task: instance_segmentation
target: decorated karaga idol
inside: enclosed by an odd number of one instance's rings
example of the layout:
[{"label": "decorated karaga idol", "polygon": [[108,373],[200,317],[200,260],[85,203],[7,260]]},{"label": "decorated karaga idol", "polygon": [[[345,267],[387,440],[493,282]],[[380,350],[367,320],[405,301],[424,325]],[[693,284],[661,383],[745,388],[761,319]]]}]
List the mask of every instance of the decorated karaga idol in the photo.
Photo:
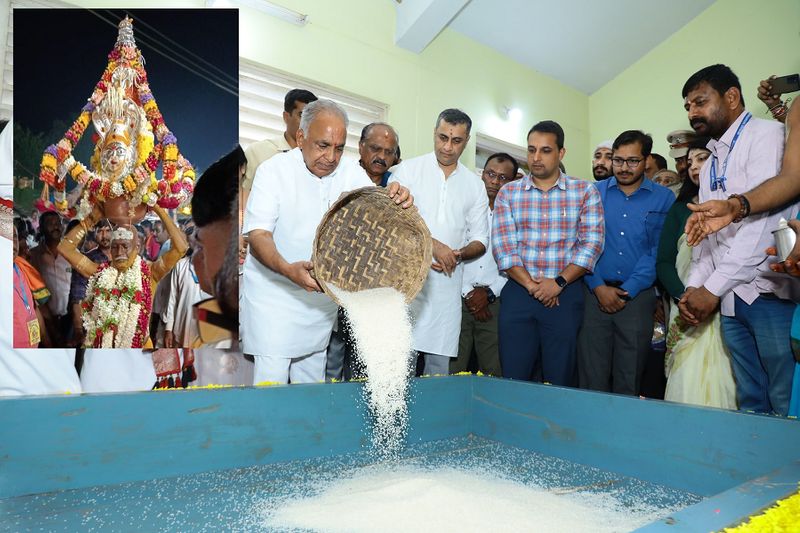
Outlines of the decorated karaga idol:
[{"label": "decorated karaga idol", "polygon": [[[195,177],[193,167],[179,152],[176,138],[168,128],[149,88],[143,57],[135,42],[131,18],[120,21],[117,42],[108,56],[108,65],[80,115],[61,140],[46,149],[42,159],[40,179],[53,190],[56,209],[63,213],[69,212],[66,191],[68,173],[81,189],[76,218],[82,221],[62,239],[58,249],[78,272],[89,278],[85,300],[81,303],[86,347],[119,348],[150,348],[148,327],[155,285],[187,251],[186,239],[165,210],[184,207],[190,201]],[[133,225],[143,219],[149,209],[156,213],[163,223],[171,239],[171,249],[151,264],[139,257],[138,232]],[[102,217],[115,224],[111,244],[112,260],[110,264],[96,264],[78,251],[80,241]],[[96,146],[88,167],[74,159],[73,150],[85,132],[91,119],[96,133]],[[160,165],[161,179],[155,174]]]}]

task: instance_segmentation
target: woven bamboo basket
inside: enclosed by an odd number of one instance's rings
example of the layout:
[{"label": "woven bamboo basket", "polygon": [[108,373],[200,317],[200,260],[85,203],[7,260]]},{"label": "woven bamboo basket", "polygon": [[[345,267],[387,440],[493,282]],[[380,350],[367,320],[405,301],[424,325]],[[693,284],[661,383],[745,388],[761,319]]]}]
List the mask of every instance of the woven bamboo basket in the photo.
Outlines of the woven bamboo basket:
[{"label": "woven bamboo basket", "polygon": [[405,296],[406,302],[410,303],[421,289],[430,269],[432,254],[432,241],[430,232],[416,209],[404,209],[389,198],[387,190],[382,187],[364,187],[351,192],[333,204],[323,218],[317,230],[313,247],[314,274],[322,289],[338,303],[340,303],[326,285],[332,284],[340,289],[350,292],[387,287],[394,287]]}]

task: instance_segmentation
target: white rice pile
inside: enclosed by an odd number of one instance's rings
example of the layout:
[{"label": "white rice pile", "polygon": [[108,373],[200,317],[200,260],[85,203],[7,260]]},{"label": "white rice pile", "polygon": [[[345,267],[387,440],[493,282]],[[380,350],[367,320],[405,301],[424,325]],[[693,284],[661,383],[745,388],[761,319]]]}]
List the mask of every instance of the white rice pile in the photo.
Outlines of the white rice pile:
[{"label": "white rice pile", "polygon": [[395,469],[379,465],[361,470],[352,478],[335,481],[318,495],[288,502],[264,516],[263,525],[283,531],[295,529],[329,533],[454,532],[462,533],[496,531],[586,532],[597,533],[631,531],[658,518],[664,511],[646,506],[635,509],[623,507],[612,495],[585,492],[562,495],[484,473],[445,468],[431,471],[410,467]]},{"label": "white rice pile", "polygon": [[408,412],[407,408],[412,330],[407,306],[403,294],[393,288],[380,288],[349,293],[329,284],[328,287],[338,299],[345,310],[349,320],[357,352],[366,372],[367,378],[365,389],[366,401],[372,416],[373,431],[372,435],[373,449],[380,457],[395,457],[402,447],[406,433]]}]

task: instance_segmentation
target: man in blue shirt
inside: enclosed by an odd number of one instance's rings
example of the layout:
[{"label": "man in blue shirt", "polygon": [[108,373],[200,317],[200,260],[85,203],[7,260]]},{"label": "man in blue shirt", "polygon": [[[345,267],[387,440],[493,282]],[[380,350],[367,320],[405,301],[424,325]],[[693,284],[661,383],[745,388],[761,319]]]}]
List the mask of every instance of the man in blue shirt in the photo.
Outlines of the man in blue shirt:
[{"label": "man in blue shirt", "polygon": [[584,277],[586,294],[583,323],[578,338],[578,362],[579,384],[581,388],[638,396],[643,371],[651,346],[656,295],[653,287],[656,277],[655,264],[659,239],[665,216],[675,198],[670,190],[645,178],[645,162],[652,149],[652,138],[639,130],[628,130],[619,135],[613,143],[613,177],[595,184],[601,196],[605,213],[606,237],[604,250],[592,274]]}]

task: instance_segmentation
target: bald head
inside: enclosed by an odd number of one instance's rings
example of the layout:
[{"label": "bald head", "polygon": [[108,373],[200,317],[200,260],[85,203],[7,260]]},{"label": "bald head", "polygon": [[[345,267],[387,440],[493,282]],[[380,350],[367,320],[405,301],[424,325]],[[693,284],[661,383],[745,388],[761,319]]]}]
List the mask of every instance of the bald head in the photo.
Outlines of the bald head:
[{"label": "bald head", "polygon": [[379,185],[385,172],[396,163],[397,157],[399,140],[397,134],[393,128],[387,124],[381,123],[373,123],[364,127],[359,145],[360,163],[374,183]]}]

